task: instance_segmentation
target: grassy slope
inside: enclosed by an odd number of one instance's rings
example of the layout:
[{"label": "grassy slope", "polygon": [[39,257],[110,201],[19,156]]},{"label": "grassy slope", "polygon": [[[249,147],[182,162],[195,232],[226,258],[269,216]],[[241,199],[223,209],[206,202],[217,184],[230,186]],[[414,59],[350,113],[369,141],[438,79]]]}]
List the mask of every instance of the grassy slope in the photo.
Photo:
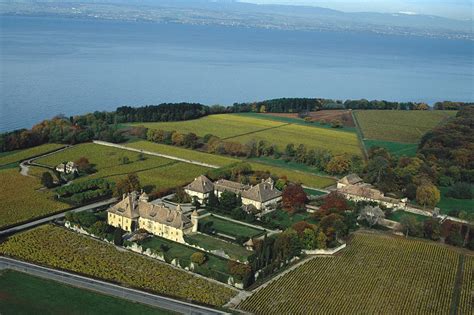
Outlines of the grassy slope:
[{"label": "grassy slope", "polygon": [[446,194],[449,188],[443,187],[439,187],[441,194],[441,199],[437,206],[441,209],[441,213],[446,214],[453,210],[466,211],[474,212],[474,200],[472,199],[460,199],[448,198],[447,199]]},{"label": "grassy slope", "polygon": [[203,136],[207,134],[212,134],[221,138],[225,138],[269,128],[283,125],[285,123],[276,122],[268,120],[264,120],[256,119],[229,114],[221,114],[217,115],[211,115],[199,119],[177,122],[136,123],[131,124],[129,125],[142,126],[154,129],[159,129],[171,131],[178,131],[184,133],[194,132],[199,136]]},{"label": "grassy slope", "polygon": [[225,234],[232,236],[237,236],[252,237],[263,234],[263,232],[261,229],[257,229],[241,224],[235,223],[231,221],[222,219],[214,216],[209,216],[201,219],[200,218],[200,222],[207,222],[212,221],[213,223],[212,228],[216,229],[217,232]]},{"label": "grassy slope", "polygon": [[152,123],[135,123],[131,125],[142,125],[149,128],[178,131],[184,133],[193,132],[201,136],[209,133],[224,139],[246,143],[253,139],[258,141],[263,140],[273,143],[283,148],[289,143],[293,143],[297,145],[301,143],[305,144],[310,148],[318,148],[331,150],[334,154],[351,153],[360,155],[361,153],[355,133],[335,130],[331,128],[321,128],[312,126],[297,124],[293,124],[289,125],[284,122],[280,122],[269,119],[256,118],[251,115],[233,114],[210,115],[200,119],[178,122]]},{"label": "grassy slope", "polygon": [[77,288],[53,281],[40,278],[14,271],[0,271],[0,313],[5,315],[14,314],[83,314],[138,314],[150,315],[155,314],[175,314],[164,310],[150,307],[140,304]]},{"label": "grassy slope", "polygon": [[10,225],[55,212],[69,207],[67,204],[55,201],[51,192],[45,191],[37,191],[41,186],[40,182],[36,177],[23,176],[15,169],[0,171],[0,182],[2,183],[0,191],[0,199],[2,205],[0,209],[0,228]]},{"label": "grassy slope", "polygon": [[364,144],[368,150],[369,149],[374,146],[382,147],[386,149],[394,156],[398,157],[402,155],[412,157],[416,155],[417,147],[418,149],[418,144],[414,143],[406,143],[396,142],[377,140],[364,140]]},{"label": "grassy slope", "polygon": [[227,242],[211,236],[202,234],[196,234],[192,235],[189,235],[188,238],[193,241],[197,243],[201,247],[210,250],[222,250],[232,259],[236,259],[240,261],[246,261],[247,259],[252,253],[244,248],[244,247],[233,243]]},{"label": "grassy slope", "polygon": [[456,114],[456,111],[400,111],[378,110],[362,110],[355,111],[355,115],[361,127],[364,138],[372,140],[380,140],[407,143],[417,143],[424,134],[436,126],[443,120]]},{"label": "grassy slope", "polygon": [[18,162],[27,158],[37,156],[42,154],[62,147],[64,145],[56,144],[46,144],[26,149],[7,152],[0,153],[0,166],[12,163]]},{"label": "grassy slope", "polygon": [[[37,162],[52,166],[56,165],[62,161],[71,160],[76,160],[83,156],[87,157],[92,165],[93,163],[98,171],[91,175],[77,179],[79,181],[94,178],[107,178],[114,181],[118,180],[130,173],[135,172],[139,176],[142,186],[149,186],[150,189],[154,187],[159,189],[166,188],[171,188],[185,184],[201,174],[205,173],[208,169],[204,167],[175,161],[159,157],[145,155],[146,159],[142,161],[138,159],[139,153],[116,148],[99,145],[91,143],[87,143],[78,145],[72,148],[44,158],[38,159]],[[123,157],[129,157],[130,164],[122,164],[119,159]]]},{"label": "grassy slope", "polygon": [[[137,141],[126,145],[134,148],[143,149],[148,151],[171,155],[182,158],[192,159],[200,162],[216,164],[220,166],[228,165],[242,160],[227,157],[209,154],[188,149],[165,145],[152,143],[147,141]],[[280,176],[286,175],[290,181],[300,182],[305,185],[317,188],[327,187],[335,183],[334,179],[319,176],[305,172],[291,169],[254,162],[249,162],[254,170],[268,171],[275,175]]]},{"label": "grassy slope", "polygon": [[235,295],[236,291],[176,269],[170,266],[134,253],[123,251],[119,251],[112,245],[104,243],[52,225],[45,225],[10,237],[7,241],[0,244],[0,254],[12,256],[20,259],[71,271],[106,280],[120,283],[129,286],[156,292],[211,305],[222,305]]},{"label": "grassy slope", "polygon": [[423,314],[434,313],[445,314],[449,313],[456,274],[456,266],[460,256],[458,252],[449,248],[433,243],[375,234],[357,233],[348,247],[335,257],[317,257],[313,259],[263,288],[238,306],[245,311],[262,314],[279,314],[283,313],[304,314],[316,311],[322,314],[330,313],[344,314],[359,313],[362,309],[364,314]]}]

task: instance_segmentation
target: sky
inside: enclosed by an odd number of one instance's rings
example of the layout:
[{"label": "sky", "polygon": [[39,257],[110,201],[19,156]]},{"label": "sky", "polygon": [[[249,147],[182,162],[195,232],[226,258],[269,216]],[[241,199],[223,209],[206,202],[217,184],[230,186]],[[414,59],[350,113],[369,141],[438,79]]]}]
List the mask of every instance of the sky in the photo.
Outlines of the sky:
[{"label": "sky", "polygon": [[238,1],[261,4],[281,4],[304,5],[310,5],[319,6],[349,12],[388,12],[392,13],[399,12],[403,12],[411,14],[418,14],[435,15],[458,19],[473,19],[474,11],[473,0],[329,0],[240,0]]}]

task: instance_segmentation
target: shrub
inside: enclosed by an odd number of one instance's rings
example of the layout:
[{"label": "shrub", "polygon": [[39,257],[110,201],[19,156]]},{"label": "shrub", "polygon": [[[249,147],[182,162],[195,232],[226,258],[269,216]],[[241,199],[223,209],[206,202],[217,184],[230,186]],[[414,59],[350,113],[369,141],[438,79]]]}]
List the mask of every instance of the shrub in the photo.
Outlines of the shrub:
[{"label": "shrub", "polygon": [[201,265],[205,263],[207,259],[207,257],[204,253],[200,252],[196,252],[191,255],[191,261],[196,264],[199,265]]},{"label": "shrub", "polygon": [[459,182],[458,182],[451,187],[446,194],[447,197],[459,199],[472,199],[473,196],[472,191],[472,187],[469,183]]}]

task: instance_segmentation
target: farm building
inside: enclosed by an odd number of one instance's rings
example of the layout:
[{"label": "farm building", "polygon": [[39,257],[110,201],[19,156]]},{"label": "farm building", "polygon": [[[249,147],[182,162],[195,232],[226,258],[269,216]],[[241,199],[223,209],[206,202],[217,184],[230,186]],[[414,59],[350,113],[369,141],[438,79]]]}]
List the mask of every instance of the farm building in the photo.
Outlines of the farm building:
[{"label": "farm building", "polygon": [[179,205],[174,210],[162,204],[153,204],[148,201],[148,196],[144,193],[140,196],[136,191],[123,196],[122,200],[107,210],[108,215],[107,220],[108,224],[115,227],[119,227],[126,231],[131,232],[140,229],[144,229],[150,233],[177,242],[184,243],[184,235],[190,233],[197,231],[198,223],[198,216],[193,212],[190,217],[183,214]]},{"label": "farm building", "polygon": [[77,173],[78,171],[77,167],[75,163],[71,161],[67,162],[64,162],[57,165],[55,169],[56,169],[57,172],[67,174]]},{"label": "farm building", "polygon": [[242,192],[242,205],[250,205],[254,206],[257,210],[263,210],[273,205],[274,205],[282,199],[282,194],[279,190],[275,188],[273,180],[270,178],[265,181],[254,186]]}]

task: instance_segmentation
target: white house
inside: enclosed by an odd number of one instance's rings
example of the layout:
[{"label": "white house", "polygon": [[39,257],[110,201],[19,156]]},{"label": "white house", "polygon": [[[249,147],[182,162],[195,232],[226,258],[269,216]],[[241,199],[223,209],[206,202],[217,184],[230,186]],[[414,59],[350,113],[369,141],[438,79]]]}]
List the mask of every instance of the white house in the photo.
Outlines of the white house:
[{"label": "white house", "polygon": [[206,176],[202,175],[194,179],[194,181],[187,185],[184,189],[187,194],[192,197],[195,197],[200,203],[204,203],[207,198],[209,197],[209,193],[213,191],[214,189],[214,185]]},{"label": "white house", "polygon": [[56,166],[56,168],[55,168],[57,172],[62,173],[68,174],[77,173],[78,171],[77,167],[75,163],[71,161],[65,163],[64,162]]},{"label": "white house", "polygon": [[266,180],[262,182],[243,191],[241,195],[242,197],[242,203],[245,207],[250,205],[254,207],[258,210],[263,210],[275,205],[282,199],[282,194],[279,190],[274,187],[274,182],[271,177]]}]

